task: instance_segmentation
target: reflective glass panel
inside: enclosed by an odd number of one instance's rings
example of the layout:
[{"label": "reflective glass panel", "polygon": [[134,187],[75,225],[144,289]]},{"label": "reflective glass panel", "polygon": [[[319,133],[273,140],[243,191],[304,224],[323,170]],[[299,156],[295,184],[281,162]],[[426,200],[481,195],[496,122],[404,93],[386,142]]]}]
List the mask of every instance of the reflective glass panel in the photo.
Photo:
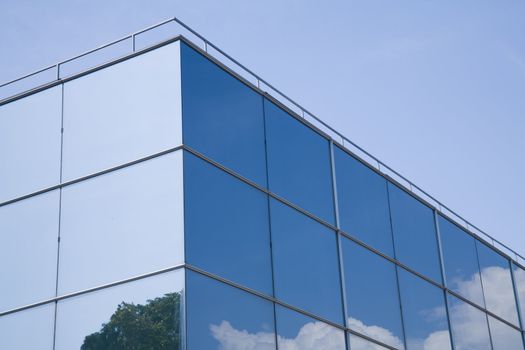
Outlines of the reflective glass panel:
[{"label": "reflective glass panel", "polygon": [[0,202],[52,186],[58,184],[60,180],[61,115],[62,111],[62,86],[58,86],[0,106],[0,162],[1,166],[0,177]]},{"label": "reflective glass panel", "polygon": [[265,133],[264,128],[263,105],[263,97],[259,94],[193,49],[186,44],[182,44],[183,123],[184,137],[184,143],[203,154],[262,186],[266,188]]},{"label": "reflective glass panel", "polygon": [[187,262],[202,269],[258,291],[272,295],[270,239],[267,195],[262,192],[189,153],[184,153],[185,191],[185,225]]},{"label": "reflective glass panel", "polygon": [[339,272],[336,233],[325,226],[276,200],[271,199],[270,203],[271,209],[271,225],[274,267],[274,273],[275,293],[276,297],[290,304],[337,323],[343,324],[342,313],[341,290]]},{"label": "reflective glass panel", "polygon": [[336,146],[334,152],[336,175],[337,193],[340,225],[342,230],[356,237],[362,241],[388,255],[393,257],[393,247],[387,187],[387,181],[382,177],[354,158]]},{"label": "reflective glass panel", "polygon": [[270,350],[276,349],[273,304],[268,301],[194,272],[187,271],[187,350],[235,350],[239,349]]},{"label": "reflective glass panel", "polygon": [[484,306],[483,292],[482,287],[477,253],[475,239],[470,235],[443,217],[439,216],[439,227],[442,246],[443,261],[445,272],[447,287],[481,306]]},{"label": "reflective glass panel", "polygon": [[449,311],[452,337],[455,350],[491,350],[491,346],[486,314],[474,307],[449,294],[447,297],[449,306]]},{"label": "reflective glass panel", "polygon": [[64,86],[64,133],[63,156],[63,176],[65,180],[70,180],[162,151],[181,144],[180,58],[180,48],[177,42],[149,52],[68,82]]},{"label": "reflective glass panel", "polygon": [[169,267],[183,262],[183,216],[182,151],[163,156],[65,187],[62,196],[62,212],[59,279],[59,293],[65,293],[96,286]]},{"label": "reflective glass panel", "polygon": [[524,270],[519,267],[515,265],[513,265],[514,273],[514,278],[517,298],[518,298],[520,310],[523,319],[524,316],[525,318],[525,270]]},{"label": "reflective glass panel", "polygon": [[320,321],[314,319],[276,304],[276,318],[278,346],[280,350],[346,350],[344,331]]},{"label": "reflective glass panel", "polygon": [[0,311],[22,306],[54,297],[56,286],[56,275],[58,240],[59,200],[59,191],[55,190],[8,205],[0,207],[0,279],[1,283]]},{"label": "reflective glass panel", "polygon": [[434,211],[395,185],[388,183],[395,248],[396,258],[413,269],[431,278],[436,281],[441,281],[441,275],[434,216]]},{"label": "reflective glass panel", "polygon": [[55,313],[55,303],[51,303],[41,306],[28,309],[3,316],[0,316],[0,349],[26,350],[24,349],[53,350],[53,345],[54,319]]},{"label": "reflective glass panel", "polygon": [[348,349],[353,350],[386,350],[387,348],[366,340],[358,336],[349,333],[348,336],[350,348]]},{"label": "reflective glass panel", "polygon": [[57,312],[56,341],[55,350],[65,350],[80,349],[84,350],[99,349],[144,349],[177,350],[181,349],[181,313],[183,309],[183,301],[184,273],[181,269],[85,294],[58,301]]},{"label": "reflective glass panel", "polygon": [[481,275],[486,305],[487,309],[499,316],[516,325],[519,324],[517,312],[517,306],[513,286],[509,260],[505,258],[484,244],[477,241],[477,247],[481,271]]},{"label": "reflective glass panel", "polygon": [[490,316],[488,316],[490,330],[493,347],[493,350],[524,350],[523,343],[521,333],[517,330],[494,318]]},{"label": "reflective glass panel", "polygon": [[443,290],[434,286],[413,274],[401,268],[398,269],[403,317],[405,329],[406,342],[408,350],[420,350],[437,349],[444,350],[451,349],[450,336],[448,326],[447,314]]},{"label": "reflective glass panel", "polygon": [[395,266],[384,258],[360,246],[346,238],[342,238],[345,285],[347,303],[348,327],[360,333],[374,338],[381,342],[400,349],[404,349],[403,340],[403,333],[396,276]]},{"label": "reflective glass panel", "polygon": [[327,140],[313,130],[297,120],[271,102],[265,99],[265,108],[269,187],[271,191],[277,194],[330,223],[334,223],[334,212],[329,144]]}]

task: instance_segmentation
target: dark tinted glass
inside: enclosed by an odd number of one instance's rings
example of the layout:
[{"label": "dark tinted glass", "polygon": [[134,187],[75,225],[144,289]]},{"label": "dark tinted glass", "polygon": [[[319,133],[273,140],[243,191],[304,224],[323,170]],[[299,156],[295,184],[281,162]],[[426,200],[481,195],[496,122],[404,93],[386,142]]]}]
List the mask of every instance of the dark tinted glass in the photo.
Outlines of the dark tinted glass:
[{"label": "dark tinted glass", "polygon": [[448,328],[447,313],[443,291],[411,273],[403,269],[399,268],[399,280],[404,323],[408,350],[417,350],[438,349],[442,350],[451,349],[449,329]]},{"label": "dark tinted glass", "polygon": [[477,246],[485,301],[487,309],[499,316],[514,324],[518,325],[517,307],[514,293],[509,261],[505,258],[484,244],[477,241]]},{"label": "dark tinted glass", "polygon": [[238,289],[214,280],[194,272],[187,271],[187,350],[193,350],[260,349],[271,350],[276,348],[275,341],[274,316],[272,303]]},{"label": "dark tinted glass", "polygon": [[474,307],[449,294],[447,298],[449,305],[449,310],[452,336],[455,350],[491,350],[491,346],[486,314]]},{"label": "dark tinted glass", "polygon": [[400,349],[403,349],[403,334],[395,267],[392,263],[343,237],[342,241],[346,297],[347,301],[348,327],[356,331],[374,338],[381,342]]},{"label": "dark tinted glass", "polygon": [[183,135],[184,143],[216,161],[266,188],[266,166],[264,138],[263,97],[185,44],[182,44],[182,84],[183,106]]},{"label": "dark tinted glass", "polygon": [[290,304],[335,322],[342,324],[342,308],[336,235],[333,231],[293,209],[275,200],[271,200],[271,223],[274,264],[274,280],[276,297]]},{"label": "dark tinted glass", "polygon": [[276,304],[276,319],[278,346],[280,350],[345,350],[345,340],[343,331],[327,324],[286,308]]},{"label": "dark tinted glass", "polygon": [[270,239],[267,195],[191,154],[184,153],[185,192],[185,241],[187,262],[212,273],[267,294],[272,295]]},{"label": "dark tinted glass", "polygon": [[439,227],[441,239],[444,265],[447,287],[466,298],[482,306],[484,305],[483,294],[480,275],[475,239],[467,233],[454,224],[440,216],[439,219]]},{"label": "dark tinted glass", "polygon": [[494,318],[489,315],[489,324],[492,342],[493,346],[493,350],[524,350],[523,343],[521,333],[517,330]]},{"label": "dark tinted glass", "polygon": [[388,183],[393,230],[394,234],[395,251],[397,259],[417,271],[437,281],[441,281],[441,274],[435,226],[434,214],[431,209],[395,185]]},{"label": "dark tinted glass", "polygon": [[267,137],[267,147],[269,182],[270,190],[330,223],[334,223],[334,212],[329,144],[327,140],[308,127],[297,120],[271,102],[265,99],[265,110]]},{"label": "dark tinted glass", "polygon": [[335,147],[334,152],[340,226],[342,230],[358,238],[364,242],[388,255],[393,257],[393,250],[389,206],[388,202],[387,181],[382,177],[337,147]]}]

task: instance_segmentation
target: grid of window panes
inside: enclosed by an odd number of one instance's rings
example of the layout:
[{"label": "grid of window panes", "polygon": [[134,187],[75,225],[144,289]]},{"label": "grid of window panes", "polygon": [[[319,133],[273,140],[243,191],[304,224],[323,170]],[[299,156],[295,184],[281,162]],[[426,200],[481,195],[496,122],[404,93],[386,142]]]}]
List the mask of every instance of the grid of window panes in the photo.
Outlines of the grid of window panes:
[{"label": "grid of window panes", "polygon": [[176,42],[4,105],[0,106],[0,278],[0,349],[201,349],[242,350],[495,349],[523,349],[521,318],[525,311],[525,270],[444,217],[394,183],[386,179],[266,95],[237,78],[182,41]]},{"label": "grid of window panes", "polygon": [[524,349],[519,317],[525,303],[525,271],[459,227],[393,182],[385,178],[275,101],[213,62],[191,45],[181,46],[183,112],[185,214],[185,248],[187,268],[187,349],[347,349],[351,350],[384,349],[433,350]]},{"label": "grid of window panes", "polygon": [[181,141],[180,78],[180,43],[172,44],[0,106],[0,349],[26,350],[83,349],[181,349],[182,337],[183,288],[185,280],[183,265],[183,178]]}]

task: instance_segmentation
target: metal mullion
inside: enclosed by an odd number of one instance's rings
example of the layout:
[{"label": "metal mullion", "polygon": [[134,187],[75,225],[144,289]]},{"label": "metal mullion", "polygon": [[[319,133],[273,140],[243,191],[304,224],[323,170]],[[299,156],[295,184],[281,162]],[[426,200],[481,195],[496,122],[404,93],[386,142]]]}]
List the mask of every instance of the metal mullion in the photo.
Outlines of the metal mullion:
[{"label": "metal mullion", "polygon": [[73,292],[37,302],[8,310],[0,312],[0,317],[46,304],[59,301],[101,290],[120,285],[139,280],[184,268],[186,266],[183,264],[178,264],[173,266],[150,272],[134,276],[120,280],[105,284]]},{"label": "metal mullion", "polygon": [[[339,278],[341,294],[342,308],[344,320],[343,321],[346,328],[350,328],[348,326],[347,298],[346,291],[343,258],[342,245],[340,231],[340,217],[338,201],[337,182],[335,168],[334,145],[332,141],[329,142],[330,157],[331,173],[333,201],[335,217],[335,222],[337,230],[336,233],[337,250],[339,269]],[[346,331],[344,335],[345,341],[346,349],[350,350],[350,345]]]},{"label": "metal mullion", "polygon": [[[272,226],[271,213],[270,196],[266,193],[268,220],[268,224],[270,243],[270,255],[271,269],[272,291],[272,297],[276,298],[275,287],[275,269],[274,265],[273,242]],[[267,140],[266,117],[265,98],[261,96],[262,100],[263,118],[264,143],[265,165],[266,186],[268,193],[270,186],[269,169]],[[278,337],[277,322],[277,313],[276,304],[272,302],[273,311],[274,329],[274,333],[275,345],[277,350],[279,349]]]},{"label": "metal mullion", "polygon": [[442,290],[445,304],[445,308],[449,333],[449,337],[452,350],[454,350],[455,346],[454,341],[452,335],[452,327],[450,319],[450,314],[447,295],[447,289],[448,289],[446,277],[446,273],[444,263],[443,249],[442,245],[441,234],[439,223],[439,217],[437,211],[433,209],[435,229],[439,255],[441,272],[442,283],[445,288]]}]

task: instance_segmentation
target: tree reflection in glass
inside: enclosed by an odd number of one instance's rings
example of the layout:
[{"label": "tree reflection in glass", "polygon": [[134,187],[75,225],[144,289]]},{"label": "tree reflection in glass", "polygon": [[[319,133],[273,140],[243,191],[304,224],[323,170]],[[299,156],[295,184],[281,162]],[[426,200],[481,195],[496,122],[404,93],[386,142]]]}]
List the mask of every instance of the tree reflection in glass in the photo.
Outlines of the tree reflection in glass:
[{"label": "tree reflection in glass", "polygon": [[118,350],[131,349],[136,350],[157,349],[162,350],[166,349],[175,350],[180,349],[180,303],[181,297],[180,293],[169,293],[149,301],[144,304],[138,304],[123,302],[118,305],[116,310],[111,316],[109,322],[102,324],[101,330],[85,337],[81,350]]}]

